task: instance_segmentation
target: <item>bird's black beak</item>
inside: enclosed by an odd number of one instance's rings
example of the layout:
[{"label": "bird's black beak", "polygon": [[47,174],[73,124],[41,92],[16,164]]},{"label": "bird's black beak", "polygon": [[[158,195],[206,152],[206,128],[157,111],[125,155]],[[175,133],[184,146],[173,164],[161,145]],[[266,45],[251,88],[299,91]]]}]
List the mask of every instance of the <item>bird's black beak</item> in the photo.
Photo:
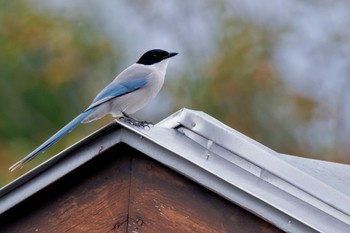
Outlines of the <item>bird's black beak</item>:
[{"label": "bird's black beak", "polygon": [[177,54],[179,53],[173,52],[169,52],[167,56],[165,57],[168,58],[178,55]]}]

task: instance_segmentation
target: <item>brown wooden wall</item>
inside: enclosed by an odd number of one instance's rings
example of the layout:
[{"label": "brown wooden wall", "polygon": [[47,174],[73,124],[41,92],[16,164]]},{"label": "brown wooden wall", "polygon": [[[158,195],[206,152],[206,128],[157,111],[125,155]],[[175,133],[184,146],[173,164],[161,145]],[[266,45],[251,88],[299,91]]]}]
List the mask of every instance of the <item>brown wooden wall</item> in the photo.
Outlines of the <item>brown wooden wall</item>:
[{"label": "brown wooden wall", "polygon": [[0,232],[99,232],[150,232],[154,233],[187,232],[265,232],[283,232],[270,224],[199,185],[124,144],[119,144],[62,179],[0,216]]}]

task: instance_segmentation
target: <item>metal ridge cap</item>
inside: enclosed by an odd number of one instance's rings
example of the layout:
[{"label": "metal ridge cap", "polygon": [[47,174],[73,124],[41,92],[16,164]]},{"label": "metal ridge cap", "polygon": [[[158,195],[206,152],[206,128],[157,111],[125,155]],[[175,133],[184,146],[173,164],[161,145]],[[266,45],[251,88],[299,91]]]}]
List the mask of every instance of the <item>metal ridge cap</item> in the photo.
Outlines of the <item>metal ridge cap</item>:
[{"label": "metal ridge cap", "polygon": [[[170,124],[175,125],[175,122],[202,136],[231,151],[243,158],[270,172],[280,178],[318,199],[350,217],[350,197],[346,195],[338,190],[319,180],[287,162],[279,157],[278,153],[267,147],[233,129],[203,112],[186,109],[182,109],[166,119],[172,123]],[[167,121],[163,121],[159,126],[167,125]]]},{"label": "metal ridge cap", "polygon": [[[267,218],[271,222],[276,224],[282,229],[290,231],[292,226],[289,222],[295,224],[298,222],[315,230],[328,231],[335,225],[338,227],[332,232],[343,232],[344,229],[350,230],[350,225],[333,215],[330,215],[324,210],[312,205],[306,201],[295,196],[291,193],[286,192],[271,184],[238,167],[234,163],[229,163],[219,155],[215,154],[211,154],[210,160],[206,160],[206,148],[192,142],[184,135],[175,130],[156,126],[149,130],[140,130],[136,129],[123,131],[122,142],[123,142],[180,173],[193,180],[212,191],[245,208],[263,218]],[[283,219],[276,220],[282,215],[290,216]],[[242,195],[246,198],[238,197],[236,195]],[[232,190],[239,190],[239,194]],[[270,213],[267,209],[271,210],[274,214]],[[251,201],[256,203],[252,205]],[[307,232],[302,230],[298,232]],[[143,142],[139,143],[141,139]]]},{"label": "metal ridge cap", "polygon": [[181,109],[167,117],[156,124],[158,126],[166,128],[175,128],[181,124],[178,121],[179,116],[184,112],[189,111],[189,109],[183,108]]}]

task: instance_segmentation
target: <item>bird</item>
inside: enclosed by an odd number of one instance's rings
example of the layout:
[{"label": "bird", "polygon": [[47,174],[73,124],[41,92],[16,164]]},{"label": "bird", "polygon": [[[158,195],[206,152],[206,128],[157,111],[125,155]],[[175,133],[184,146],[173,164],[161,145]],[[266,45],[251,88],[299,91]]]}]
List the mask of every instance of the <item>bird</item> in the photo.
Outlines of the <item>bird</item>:
[{"label": "bird", "polygon": [[129,116],[144,107],[159,93],[163,85],[169,59],[179,54],[175,52],[170,52],[160,49],[153,49],[144,53],[137,62],[131,65],[121,72],[114,80],[98,93],[86,110],[84,111],[56,133],[33,151],[19,161],[12,165],[9,169],[11,172],[25,164],[44,152],[58,141],[64,136],[70,132],[80,123],[87,123],[101,118],[109,114],[116,118],[120,118],[137,127],[149,127],[150,122],[137,120]]}]

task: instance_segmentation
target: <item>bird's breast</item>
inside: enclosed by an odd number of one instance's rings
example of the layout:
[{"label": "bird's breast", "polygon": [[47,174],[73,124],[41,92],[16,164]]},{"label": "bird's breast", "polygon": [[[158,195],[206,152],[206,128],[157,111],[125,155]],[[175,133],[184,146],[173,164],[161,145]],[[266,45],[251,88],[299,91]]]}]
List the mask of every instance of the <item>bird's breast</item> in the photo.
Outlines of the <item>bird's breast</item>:
[{"label": "bird's breast", "polygon": [[165,73],[157,70],[151,72],[147,77],[147,84],[139,89],[125,95],[119,97],[113,100],[111,108],[112,108],[113,115],[120,115],[121,112],[125,112],[128,114],[132,114],[141,109],[146,105],[153,99],[154,99],[161,89],[163,85]]}]

